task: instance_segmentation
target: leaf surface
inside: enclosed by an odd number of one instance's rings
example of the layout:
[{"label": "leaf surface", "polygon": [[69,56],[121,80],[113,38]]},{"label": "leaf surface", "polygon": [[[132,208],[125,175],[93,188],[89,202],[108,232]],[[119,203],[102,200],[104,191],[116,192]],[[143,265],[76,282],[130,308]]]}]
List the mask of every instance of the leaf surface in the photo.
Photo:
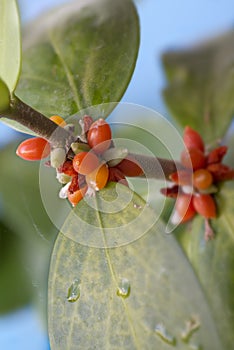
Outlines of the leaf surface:
[{"label": "leaf surface", "polygon": [[[27,27],[24,35],[23,60],[22,73],[16,95],[26,103],[47,116],[58,114],[66,118],[89,106],[113,102],[119,102],[128,84],[135,66],[139,43],[139,26],[138,19],[134,5],[131,0],[120,0],[116,1],[104,0],[85,0],[69,3],[48,14],[44,15]],[[100,115],[107,116],[114,106],[110,104],[109,109],[100,108]],[[17,124],[6,121],[20,130],[27,131]]]},{"label": "leaf surface", "polygon": [[7,86],[1,78],[0,79],[0,112],[2,112],[6,110],[9,106],[10,102],[10,94],[9,90]]},{"label": "leaf surface", "polygon": [[[91,242],[90,237],[97,227],[104,243],[108,243],[108,236],[111,232],[118,238],[118,231],[123,227],[127,228],[125,232],[130,238],[138,228],[136,222],[128,227],[143,211],[142,227],[155,221],[155,215],[142,199],[124,187],[123,191],[126,197],[132,194],[132,199],[126,207],[117,212],[115,185],[111,184],[96,196],[97,209],[91,208],[83,199],[73,212],[79,223],[74,228],[75,220],[72,226],[70,217],[57,238],[52,256],[49,280],[49,329],[51,348],[56,350],[63,349],[145,349],[188,349],[195,345],[199,348],[221,350],[222,346],[205,295],[191,267],[174,237],[164,233],[164,225],[160,222],[155,223],[142,234],[139,238],[121,246],[110,247],[79,244],[80,236],[86,234],[87,242]],[[181,338],[187,322],[195,319],[199,323],[199,327],[186,341]],[[129,281],[128,293],[125,298],[119,295],[119,288],[126,285]],[[103,199],[108,202],[109,214],[104,213],[102,206]],[[93,232],[87,224],[94,227]],[[113,232],[108,230],[114,228]]]},{"label": "leaf surface", "polygon": [[218,207],[220,211],[220,215],[216,220],[212,220],[212,226],[215,232],[215,239],[209,242],[205,242],[204,237],[204,221],[201,217],[197,217],[193,222],[191,227],[186,226],[180,229],[179,239],[195,271],[209,303],[214,322],[217,324],[217,331],[222,341],[222,349],[230,349],[233,347],[234,337],[233,331],[234,325],[234,300],[233,296],[234,290],[234,222],[233,217],[234,205],[233,201],[234,191],[234,186],[233,182],[226,182],[219,193],[216,197]]},{"label": "leaf surface", "polygon": [[0,0],[0,24],[1,22],[0,31],[0,76],[6,84],[11,93],[13,92],[16,86],[18,79],[20,71],[21,63],[21,41],[20,22],[18,10],[17,1],[15,0]]},{"label": "leaf surface", "polygon": [[168,85],[164,91],[165,101],[174,117],[179,124],[183,126],[188,125],[199,131],[208,143],[213,143],[223,137],[232,120],[234,111],[234,101],[233,97],[234,91],[234,30],[223,36],[199,46],[187,50],[181,51],[168,52],[163,55],[163,61],[168,80]]}]

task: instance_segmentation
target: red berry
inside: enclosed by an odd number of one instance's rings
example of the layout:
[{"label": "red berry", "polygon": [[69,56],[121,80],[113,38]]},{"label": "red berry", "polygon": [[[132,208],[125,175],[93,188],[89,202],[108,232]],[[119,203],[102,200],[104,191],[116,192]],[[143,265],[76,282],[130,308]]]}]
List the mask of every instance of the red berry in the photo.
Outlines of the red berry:
[{"label": "red berry", "polygon": [[213,177],[211,173],[208,170],[204,169],[197,169],[193,174],[193,182],[195,187],[199,190],[204,190],[211,186],[211,185],[213,182]]},{"label": "red berry", "polygon": [[195,170],[205,167],[206,160],[205,157],[204,153],[199,149],[197,148],[192,148],[188,150],[184,150],[181,155],[181,162],[184,167],[189,168]]},{"label": "red berry", "polygon": [[176,201],[176,211],[181,219],[181,222],[185,222],[193,218],[196,213],[195,209],[194,208],[191,195],[187,194],[179,194]]},{"label": "red berry", "polygon": [[75,170],[77,172],[81,174],[86,175],[92,172],[97,168],[98,168],[100,162],[99,159],[94,153],[90,152],[81,152],[77,154],[76,154],[73,160],[73,167]]},{"label": "red berry", "polygon": [[66,160],[63,164],[63,165],[58,168],[58,172],[63,173],[69,176],[77,175],[77,173],[73,167],[73,162],[70,160]]},{"label": "red berry", "polygon": [[207,160],[207,164],[220,163],[225,155],[227,151],[227,147],[225,146],[220,146],[211,151],[208,155]]},{"label": "red berry", "polygon": [[143,171],[139,164],[133,157],[129,156],[128,156],[119,163],[116,167],[126,176],[131,177],[135,177],[143,175]]},{"label": "red berry", "polygon": [[25,160],[33,161],[40,160],[47,157],[50,153],[50,146],[48,142],[44,139],[39,137],[35,137],[33,138],[27,139],[21,143],[18,147],[16,151],[16,154],[20,157]]},{"label": "red berry", "polygon": [[178,193],[179,189],[179,186],[177,185],[173,185],[175,186],[168,188],[169,187],[163,188],[160,189],[161,194],[162,194],[167,197],[173,198],[177,198]]},{"label": "red berry", "polygon": [[194,148],[198,148],[200,151],[204,152],[204,143],[199,133],[188,126],[186,126],[184,130],[184,132],[183,139],[185,144],[188,149]]},{"label": "red berry", "polygon": [[211,173],[215,182],[221,181],[225,181],[234,179],[234,169],[233,169],[228,166],[221,163],[216,163],[214,164],[208,165],[207,170],[209,170]]},{"label": "red berry", "polygon": [[86,181],[88,186],[96,190],[100,190],[105,187],[109,177],[109,169],[106,164],[102,164],[99,168],[95,169],[93,172],[86,175]]},{"label": "red berry", "polygon": [[193,196],[193,204],[196,211],[198,213],[204,217],[208,219],[211,218],[215,218],[216,216],[216,206],[214,200],[212,196],[208,194],[198,194]]},{"label": "red berry", "polygon": [[88,143],[91,148],[93,148],[96,153],[100,154],[104,152],[110,147],[111,143],[111,139],[112,135],[110,126],[109,125],[105,120],[101,119],[99,119],[92,124],[88,132],[87,137]]}]

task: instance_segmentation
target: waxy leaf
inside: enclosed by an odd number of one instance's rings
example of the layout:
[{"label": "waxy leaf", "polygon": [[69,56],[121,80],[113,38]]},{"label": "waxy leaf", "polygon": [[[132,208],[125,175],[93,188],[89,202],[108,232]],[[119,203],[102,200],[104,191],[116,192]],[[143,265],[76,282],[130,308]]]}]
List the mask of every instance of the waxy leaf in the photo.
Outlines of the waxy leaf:
[{"label": "waxy leaf", "polygon": [[209,143],[213,143],[223,137],[227,129],[230,125],[234,112],[234,101],[233,97],[234,93],[234,31],[231,32],[217,39],[197,47],[182,51],[168,52],[163,55],[163,61],[168,79],[168,86],[164,91],[165,100],[172,114],[178,123],[183,126],[188,125],[199,131],[204,138]]},{"label": "waxy leaf", "polygon": [[206,243],[204,239],[204,220],[199,216],[193,221],[192,226],[186,226],[180,229],[179,239],[191,263],[203,289],[214,321],[217,325],[217,330],[223,346],[219,349],[232,349],[234,341],[234,300],[233,296],[234,292],[234,219],[233,215],[234,209],[234,182],[227,182],[222,187],[220,193],[216,196],[217,204],[220,214],[216,220],[212,220],[212,226],[215,232],[215,239]]},{"label": "waxy leaf", "polygon": [[4,81],[0,79],[0,113],[5,111],[9,106],[10,102],[10,94],[9,90],[7,86],[4,82]]},{"label": "waxy leaf", "polygon": [[16,86],[18,79],[20,71],[21,61],[21,43],[20,22],[17,4],[17,0],[0,0],[0,65],[0,76],[4,81],[8,87],[8,88],[12,93]]},{"label": "waxy leaf", "polygon": [[[25,29],[23,44],[23,60],[22,73],[16,95],[26,103],[47,116],[58,114],[66,118],[83,109],[94,105],[119,101],[127,87],[135,66],[139,43],[139,28],[138,19],[135,8],[131,0],[88,0],[84,1],[76,1],[67,4],[53,12],[44,15]],[[24,131],[29,132],[14,122],[8,121],[14,127]],[[106,110],[106,114],[111,111]]]},{"label": "waxy leaf", "polygon": [[[165,350],[171,347],[178,349],[210,349],[219,350],[223,348],[217,332],[218,325],[214,322],[205,296],[197,278],[173,235],[166,235],[164,225],[159,221],[155,223],[155,214],[143,200],[126,187],[121,188],[126,198],[133,197],[123,209],[123,197],[116,199],[115,185],[111,184],[96,195],[96,199],[90,199],[97,205],[92,208],[86,200],[81,201],[71,214],[58,236],[55,244],[50,267],[48,304],[50,341],[52,350],[91,349],[142,349],[146,350],[156,349]],[[128,238],[124,245],[114,245],[115,239],[119,240],[121,228]],[[135,232],[138,228],[137,219],[141,213],[141,236],[134,240]],[[104,203],[108,203],[108,214],[103,211]],[[92,238],[98,228],[99,236],[96,241]],[[71,220],[72,214],[77,220],[77,226],[75,220]],[[108,246],[104,244],[111,242],[112,237],[112,244]],[[86,237],[86,242],[81,237]]]}]

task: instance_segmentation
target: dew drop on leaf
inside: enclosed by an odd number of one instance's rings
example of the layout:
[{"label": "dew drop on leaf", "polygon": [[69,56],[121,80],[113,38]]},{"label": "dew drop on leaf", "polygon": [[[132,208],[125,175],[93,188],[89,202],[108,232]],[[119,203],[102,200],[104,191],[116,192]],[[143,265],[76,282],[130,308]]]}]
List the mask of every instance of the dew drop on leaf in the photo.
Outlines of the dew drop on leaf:
[{"label": "dew drop on leaf", "polygon": [[79,279],[75,279],[72,283],[68,290],[67,299],[67,301],[72,303],[77,301],[79,299],[80,295],[80,281]]},{"label": "dew drop on leaf", "polygon": [[130,295],[131,288],[129,280],[126,278],[122,278],[120,282],[119,286],[117,290],[117,295],[121,297],[126,298]]},{"label": "dew drop on leaf", "polygon": [[162,340],[168,344],[174,346],[176,345],[176,341],[175,337],[169,334],[166,329],[164,325],[162,324],[157,324],[155,327],[155,331],[156,333],[161,339]]}]

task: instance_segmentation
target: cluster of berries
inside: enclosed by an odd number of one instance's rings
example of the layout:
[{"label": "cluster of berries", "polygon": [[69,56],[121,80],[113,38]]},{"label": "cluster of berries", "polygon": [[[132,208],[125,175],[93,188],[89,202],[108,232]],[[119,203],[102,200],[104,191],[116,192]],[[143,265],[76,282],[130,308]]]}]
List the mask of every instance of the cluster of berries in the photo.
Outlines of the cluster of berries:
[{"label": "cluster of berries", "polygon": [[[126,177],[139,176],[143,175],[142,167],[131,157],[126,149],[115,148],[113,144],[111,128],[105,120],[101,119],[94,121],[91,116],[86,115],[79,121],[82,128],[82,133],[77,137],[77,141],[72,144],[70,149],[66,156],[66,159],[57,168],[57,178],[60,183],[64,184],[59,194],[60,198],[68,198],[73,207],[87,194],[91,195],[105,187],[108,182],[119,182],[128,187],[128,183]],[[25,140],[21,143],[16,151],[17,155],[26,160],[38,160],[48,157],[51,151],[49,143],[45,139],[38,137]],[[50,119],[60,126],[67,127],[65,122],[60,116],[52,116]]]},{"label": "cluster of berries", "polygon": [[174,217],[173,218],[174,223],[185,222],[191,219],[198,213],[206,219],[211,219],[217,217],[217,210],[213,194],[218,191],[217,184],[222,181],[234,179],[234,170],[222,163],[223,158],[227,151],[227,146],[220,146],[207,153],[206,154],[203,140],[199,133],[187,126],[184,131],[183,141],[187,149],[183,150],[181,156],[181,169],[170,175],[170,180],[174,183],[172,187],[162,189],[161,192],[168,197],[177,198]]}]

